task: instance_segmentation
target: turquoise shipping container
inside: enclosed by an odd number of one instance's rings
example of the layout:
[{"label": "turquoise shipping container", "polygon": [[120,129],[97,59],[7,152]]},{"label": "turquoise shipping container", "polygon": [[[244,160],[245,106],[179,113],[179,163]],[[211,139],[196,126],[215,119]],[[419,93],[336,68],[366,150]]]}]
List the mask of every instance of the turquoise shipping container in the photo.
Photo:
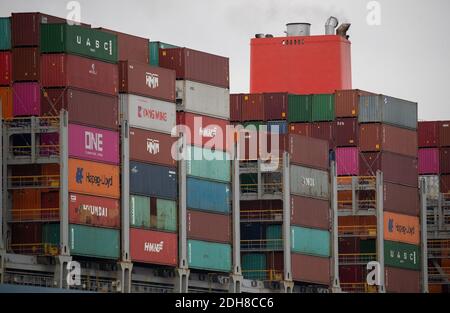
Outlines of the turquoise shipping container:
[{"label": "turquoise shipping container", "polygon": [[219,213],[229,213],[231,201],[230,194],[230,184],[203,180],[191,177],[187,177],[187,207],[190,209],[194,209],[214,212]]},{"label": "turquoise shipping container", "polygon": [[11,25],[10,18],[8,17],[3,17],[1,18],[0,19],[0,50],[11,50]]},{"label": "turquoise shipping container", "polygon": [[189,158],[186,162],[187,170],[187,175],[195,177],[227,182],[231,182],[231,165],[229,153],[217,150],[212,150],[209,148],[202,148],[194,146],[188,146],[187,151]]},{"label": "turquoise shipping container", "polygon": [[282,226],[280,225],[268,225],[266,228],[266,241],[267,239],[266,247],[269,249],[274,250],[278,250],[283,248],[282,231]]},{"label": "turquoise shipping container", "polygon": [[43,224],[42,229],[42,242],[49,245],[58,247],[60,242],[60,228],[59,223],[50,223],[48,224]]},{"label": "turquoise shipping container", "polygon": [[249,253],[242,256],[242,272],[245,279],[258,280],[267,280],[267,259],[265,254],[259,253]]},{"label": "turquoise shipping container", "polygon": [[329,231],[308,228],[293,226],[291,228],[291,247],[293,252],[310,255],[325,257],[330,257],[330,235]]},{"label": "turquoise shipping container", "polygon": [[188,240],[188,263],[190,268],[222,272],[231,272],[231,260],[232,256],[231,254],[232,250],[230,244],[226,244],[209,242],[193,240]]},{"label": "turquoise shipping container", "polygon": [[150,228],[151,224],[150,213],[150,197],[140,196],[134,195],[130,195],[130,205],[129,209],[130,215],[130,225],[135,227],[146,228]]},{"label": "turquoise shipping container", "polygon": [[156,227],[158,230],[175,231],[177,230],[177,206],[175,201],[162,199],[156,199]]},{"label": "turquoise shipping container", "polygon": [[120,254],[120,230],[79,225],[69,224],[69,241],[70,253],[73,255],[109,259],[118,259]]}]

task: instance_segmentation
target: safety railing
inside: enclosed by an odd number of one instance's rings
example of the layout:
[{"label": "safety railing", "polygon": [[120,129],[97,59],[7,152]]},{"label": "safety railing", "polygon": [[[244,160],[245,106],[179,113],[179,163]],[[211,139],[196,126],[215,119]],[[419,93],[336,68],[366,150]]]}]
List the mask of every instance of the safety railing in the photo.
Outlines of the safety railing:
[{"label": "safety railing", "polygon": [[240,242],[242,251],[278,251],[283,250],[283,239],[258,239],[256,240],[241,240]]},{"label": "safety railing", "polygon": [[347,226],[338,226],[338,232],[339,236],[347,235],[358,236],[376,237],[377,233],[377,229],[376,225],[351,225]]},{"label": "safety railing", "polygon": [[337,177],[337,185],[338,190],[352,190],[352,186],[355,185],[356,189],[359,190],[365,190],[376,189],[376,177],[374,176],[340,176],[342,177]]},{"label": "safety railing", "polygon": [[[46,157],[55,156],[59,156],[60,146],[58,145],[37,145],[36,148],[36,156]],[[10,146],[9,148],[9,152],[10,156],[19,157],[30,157],[32,153],[32,147],[31,145],[28,145],[24,146]]]},{"label": "safety railing", "polygon": [[37,175],[35,176],[12,176],[8,177],[8,188],[59,188],[60,184],[60,175]]},{"label": "safety railing", "polygon": [[3,123],[7,128],[12,129],[23,129],[31,127],[32,121],[34,118],[35,122],[35,126],[40,127],[59,127],[60,123],[60,121],[59,116],[47,116],[45,117],[22,117],[6,120]]},{"label": "safety railing", "polygon": [[283,280],[283,276],[284,274],[282,270],[266,269],[262,270],[242,270],[242,273],[245,279],[253,280],[266,281],[279,281]]},{"label": "safety railing", "polygon": [[47,243],[30,243],[12,244],[11,242],[10,246],[10,250],[17,254],[35,255],[40,256],[53,256],[58,255],[59,249],[58,245]]},{"label": "safety railing", "polygon": [[371,286],[366,283],[366,282],[362,282],[358,283],[340,283],[340,286],[343,292],[354,293],[377,293],[377,286]]},{"label": "safety railing", "polygon": [[367,263],[372,261],[376,261],[377,256],[376,253],[354,253],[352,254],[339,254],[339,264],[342,265],[352,265],[367,264]]},{"label": "safety railing", "polygon": [[[359,211],[360,210],[376,210],[376,200],[374,199],[361,200],[357,199],[355,204]],[[352,210],[353,208],[353,202],[350,198],[350,200],[339,200],[337,201],[338,205],[338,210]]]},{"label": "safety railing", "polygon": [[246,221],[256,221],[260,222],[267,221],[282,221],[283,215],[283,210],[281,209],[275,209],[271,210],[241,210],[240,213],[240,217],[241,221],[245,222]]},{"label": "safety railing", "polygon": [[59,221],[59,208],[36,208],[34,209],[11,209],[11,221],[15,222],[34,221]]},{"label": "safety railing", "polygon": [[[269,183],[261,184],[263,194],[271,194],[282,193],[283,189],[281,181],[280,183]],[[241,184],[240,189],[241,187],[241,193],[244,194],[258,193],[258,184]]]}]

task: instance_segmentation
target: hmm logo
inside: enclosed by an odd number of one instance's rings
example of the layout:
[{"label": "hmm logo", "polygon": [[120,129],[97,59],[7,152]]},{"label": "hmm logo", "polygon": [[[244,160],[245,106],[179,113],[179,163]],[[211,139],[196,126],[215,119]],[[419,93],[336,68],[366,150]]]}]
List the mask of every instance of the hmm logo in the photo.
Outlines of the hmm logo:
[{"label": "hmm logo", "polygon": [[164,241],[162,241],[158,243],[154,243],[146,242],[144,244],[144,251],[147,252],[154,252],[158,253],[162,250],[163,250]]},{"label": "hmm logo", "polygon": [[159,140],[147,138],[147,150],[150,154],[155,155],[159,153],[160,149],[160,147]]},{"label": "hmm logo", "polygon": [[200,127],[199,130],[199,135],[203,137],[206,137],[211,138],[215,137],[217,133],[217,129],[216,127],[212,128],[204,128]]},{"label": "hmm logo", "polygon": [[154,89],[158,87],[159,85],[159,76],[158,74],[154,74],[152,73],[146,72],[146,85],[151,88]]},{"label": "hmm logo", "polygon": [[77,168],[76,175],[76,183],[78,184],[82,184],[83,180],[83,168]]}]

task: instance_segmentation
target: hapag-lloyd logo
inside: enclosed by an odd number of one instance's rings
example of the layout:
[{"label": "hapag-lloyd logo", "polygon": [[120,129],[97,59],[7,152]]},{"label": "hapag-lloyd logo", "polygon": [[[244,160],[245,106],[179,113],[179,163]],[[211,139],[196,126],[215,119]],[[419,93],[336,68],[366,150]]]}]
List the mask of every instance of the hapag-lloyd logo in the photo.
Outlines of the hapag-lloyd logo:
[{"label": "hapag-lloyd logo", "polygon": [[146,85],[152,89],[159,87],[159,75],[154,73],[146,72]]},{"label": "hapag-lloyd logo", "polygon": [[401,225],[401,224],[395,222],[393,218],[389,218],[388,221],[388,230],[390,233],[394,232],[394,230],[402,234],[407,235],[405,234],[413,236],[414,235],[416,231],[414,226]]},{"label": "hapag-lloyd logo", "polygon": [[146,118],[152,120],[157,120],[167,122],[168,117],[167,112],[160,111],[152,109],[148,109],[143,107],[139,105],[138,108],[138,117],[141,118]]},{"label": "hapag-lloyd logo", "polygon": [[76,175],[75,179],[77,184],[83,184],[83,178],[85,178],[86,183],[93,185],[100,186],[102,185],[107,187],[105,188],[109,188],[113,186],[113,176],[100,175],[94,175],[89,172],[87,172],[85,177],[84,176],[84,168],[78,167],[76,171]]},{"label": "hapag-lloyd logo", "polygon": [[147,252],[154,252],[158,253],[162,251],[164,246],[164,241],[162,241],[158,243],[146,242],[144,244],[144,251]]}]

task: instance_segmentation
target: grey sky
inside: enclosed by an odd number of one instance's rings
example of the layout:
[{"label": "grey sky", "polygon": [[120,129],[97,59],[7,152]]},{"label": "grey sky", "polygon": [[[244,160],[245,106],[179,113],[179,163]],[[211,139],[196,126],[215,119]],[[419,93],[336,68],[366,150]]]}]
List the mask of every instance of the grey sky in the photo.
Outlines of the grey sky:
[{"label": "grey sky", "polygon": [[[381,8],[381,26],[369,26],[366,22],[368,0],[128,0],[124,1],[102,0],[80,0],[82,20],[84,22],[146,37],[230,57],[231,73],[231,92],[249,92],[249,39],[256,33],[269,33],[282,36],[287,22],[305,21],[312,23],[312,34],[321,34],[325,31],[323,25],[329,15],[334,15],[342,22],[347,21],[353,23],[351,28],[353,87],[398,97],[419,102],[419,119],[450,119],[450,37],[448,33],[448,13],[450,9],[450,0],[379,0]],[[11,12],[38,11],[60,16],[67,16],[66,0],[0,0],[0,16],[8,16]]]}]

